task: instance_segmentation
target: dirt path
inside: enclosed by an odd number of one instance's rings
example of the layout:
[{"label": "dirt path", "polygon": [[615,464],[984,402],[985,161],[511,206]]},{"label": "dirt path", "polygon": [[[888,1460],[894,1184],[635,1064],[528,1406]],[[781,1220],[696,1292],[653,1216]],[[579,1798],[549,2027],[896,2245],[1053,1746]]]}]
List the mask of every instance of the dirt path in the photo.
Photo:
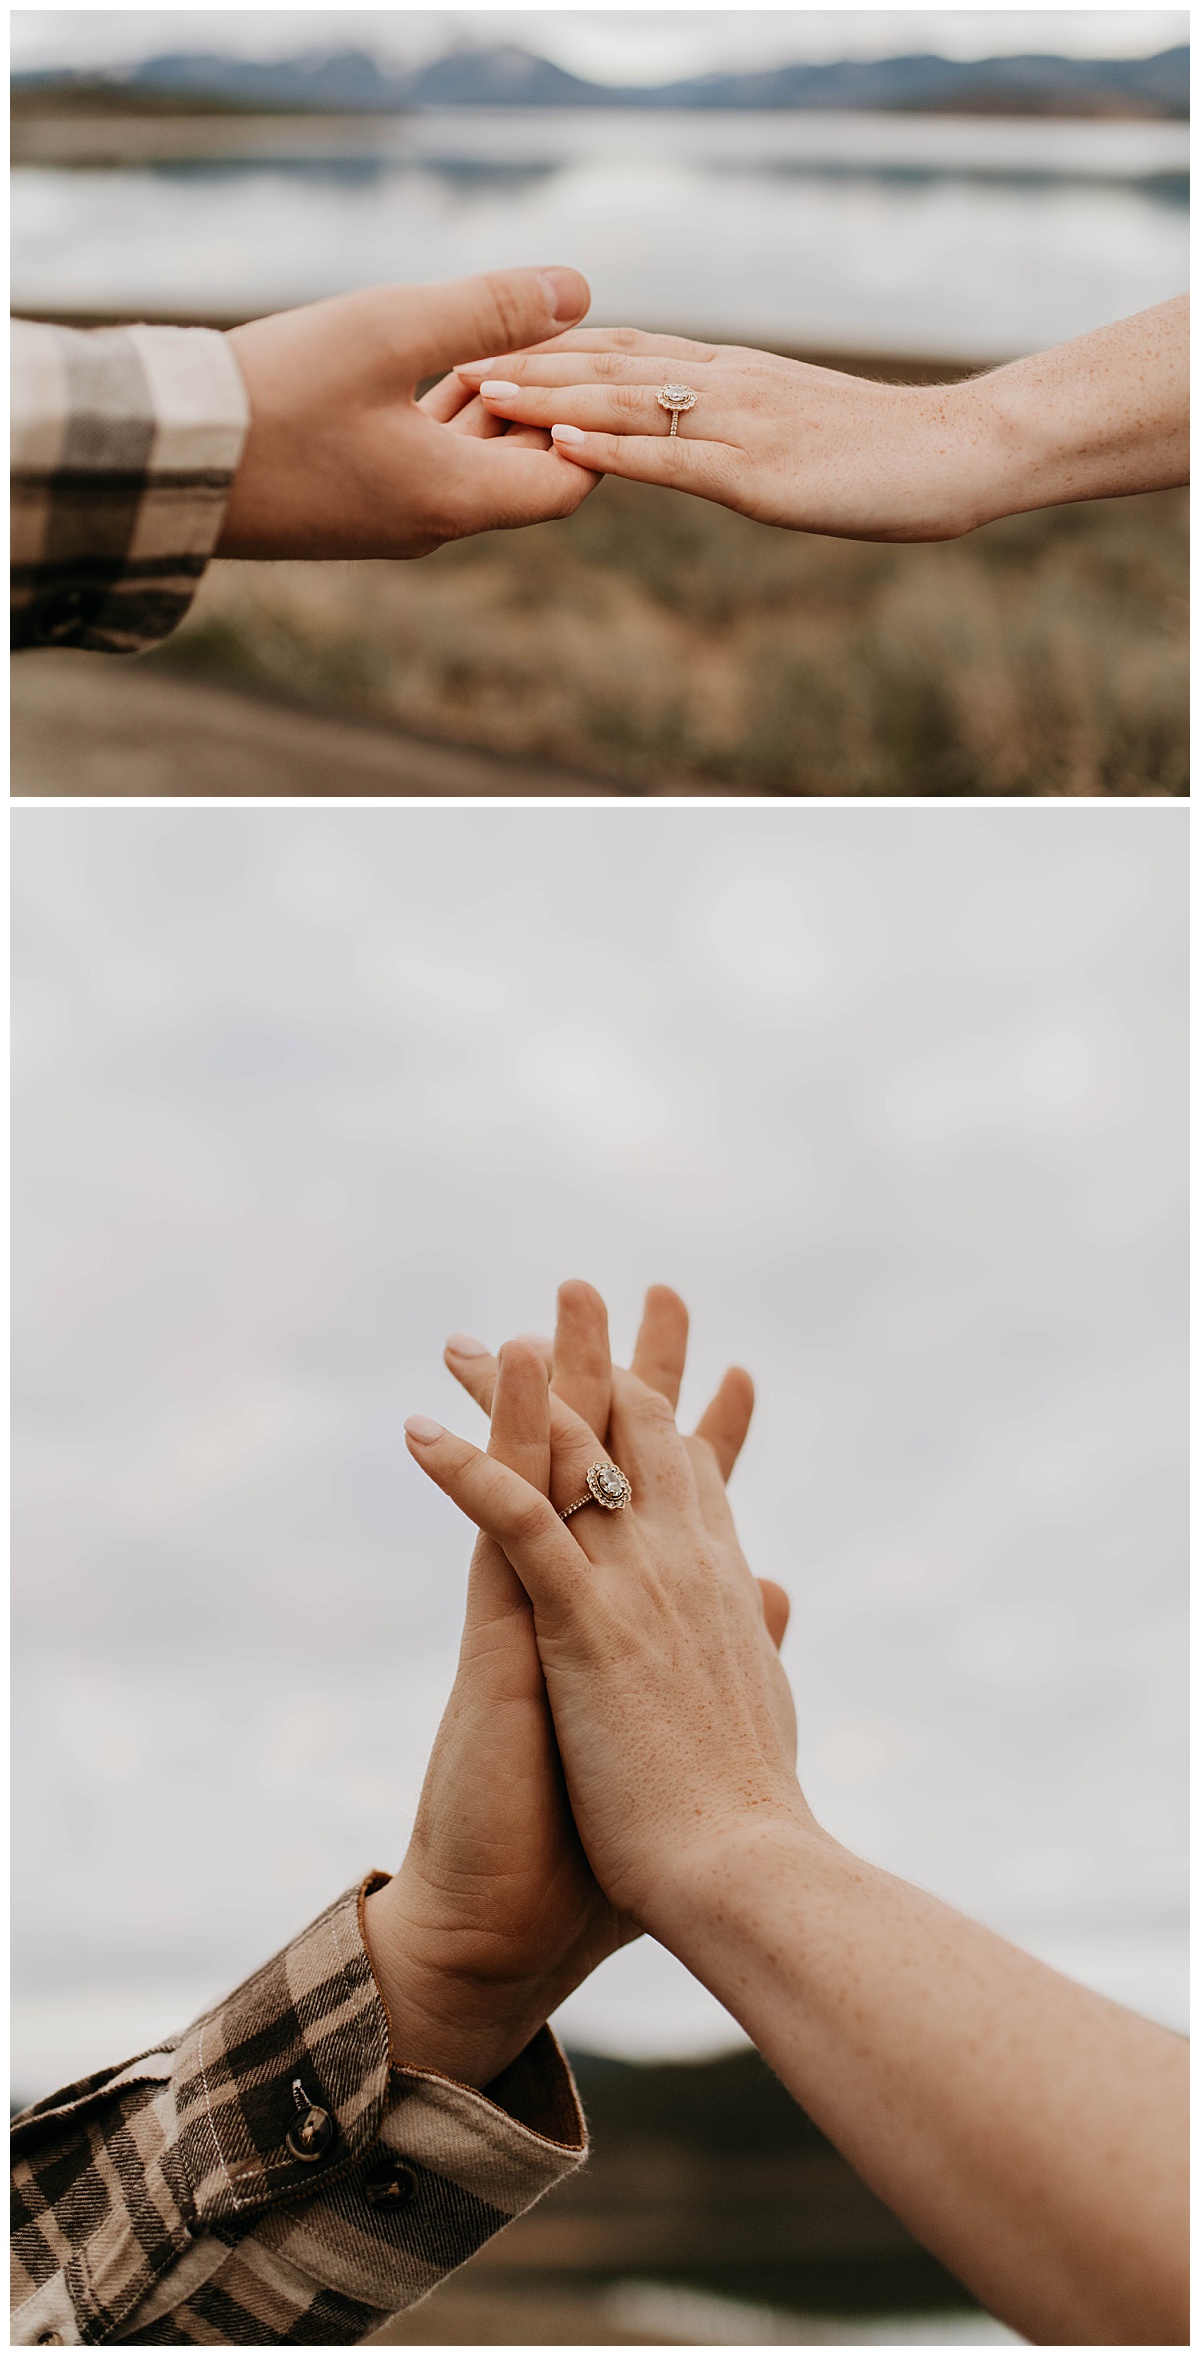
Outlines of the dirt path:
[{"label": "dirt path", "polygon": [[149,669],[135,660],[48,649],[19,656],[11,663],[12,793],[19,796],[310,797],[616,796],[621,790],[575,772],[418,740]]}]

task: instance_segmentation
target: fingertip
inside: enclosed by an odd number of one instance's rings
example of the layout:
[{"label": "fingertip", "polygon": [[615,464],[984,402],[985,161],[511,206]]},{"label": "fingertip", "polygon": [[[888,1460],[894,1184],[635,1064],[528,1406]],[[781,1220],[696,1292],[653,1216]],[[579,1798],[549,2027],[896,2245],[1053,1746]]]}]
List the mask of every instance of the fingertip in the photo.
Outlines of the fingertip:
[{"label": "fingertip", "polygon": [[530,1336],[516,1336],[502,1343],[498,1355],[498,1363],[501,1370],[509,1373],[518,1372],[534,1367],[545,1382],[549,1380],[546,1362],[546,1345]]},{"label": "fingertip", "polygon": [[462,1360],[471,1360],[490,1355],[488,1345],[474,1336],[455,1332],[448,1337],[444,1346],[444,1355]]},{"label": "fingertip", "polygon": [[424,1447],[434,1444],[445,1437],[445,1428],[432,1419],[419,1415],[412,1415],[405,1420],[404,1429],[406,1437],[411,1445]]},{"label": "fingertip", "polygon": [[665,1284],[653,1284],[646,1289],[645,1304],[646,1310],[665,1311],[675,1314],[686,1327],[690,1321],[686,1303],[675,1289]]},{"label": "fingertip", "polygon": [[762,1601],[764,1618],[769,1635],[777,1650],[780,1648],[790,1620],[791,1603],[787,1591],[772,1580],[760,1579],[758,1583]]},{"label": "fingertip", "polygon": [[605,1301],[596,1288],[586,1280],[572,1279],[563,1281],[558,1287],[557,1300],[560,1316],[565,1311],[569,1313],[592,1310],[598,1310],[607,1320],[607,1309]]}]

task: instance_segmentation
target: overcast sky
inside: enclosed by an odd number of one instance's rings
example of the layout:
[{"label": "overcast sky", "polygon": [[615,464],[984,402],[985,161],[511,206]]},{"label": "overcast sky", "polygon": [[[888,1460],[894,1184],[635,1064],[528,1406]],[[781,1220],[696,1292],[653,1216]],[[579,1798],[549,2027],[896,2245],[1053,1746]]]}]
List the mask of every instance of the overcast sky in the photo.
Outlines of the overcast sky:
[{"label": "overcast sky", "polygon": [[[16,815],[17,2061],[25,2092],[159,2035],[268,1953],[361,1871],[397,1861],[453,1665],[470,1533],[406,1457],[400,1423],[414,1409],[478,1429],[439,1363],[445,1333],[546,1329],[558,1278],[583,1273],[606,1290],[623,1352],[648,1281],[675,1282],[694,1308],[693,1415],[729,1360],[755,1371],[762,1405],[734,1493],[750,1561],[794,1594],[786,1658],[798,1695],[802,1776],[816,1811],[839,1837],[1151,2010],[1181,2011],[1184,1904],[1183,1156],[1186,824],[1181,809],[937,809],[41,809]],[[569,2013],[578,2040],[633,2052],[725,2041],[730,2026],[670,1961],[640,1946],[609,1964]]]},{"label": "overcast sky", "polygon": [[219,49],[251,56],[279,56],[310,48],[359,46],[405,63],[440,54],[456,42],[515,41],[584,76],[604,81],[646,83],[723,68],[748,69],[793,60],[931,52],[962,58],[1029,51],[1105,56],[1149,54],[1187,39],[1187,13],[1152,10],[704,10],[512,10],[504,8],[436,11],[244,10],[232,7],[207,10],[17,10],[11,17],[13,59],[18,68],[48,65],[108,66],[167,51]]}]

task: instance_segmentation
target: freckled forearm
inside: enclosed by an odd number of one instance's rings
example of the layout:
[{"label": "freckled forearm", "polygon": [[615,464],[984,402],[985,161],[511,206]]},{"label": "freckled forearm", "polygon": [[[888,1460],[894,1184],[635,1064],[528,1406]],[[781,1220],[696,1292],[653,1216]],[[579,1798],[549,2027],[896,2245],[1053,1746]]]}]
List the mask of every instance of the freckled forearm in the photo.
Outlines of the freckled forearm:
[{"label": "freckled forearm", "polygon": [[740,2021],[778,2075],[877,2192],[995,2313],[1038,2342],[1173,2343],[1186,2331],[1186,2046],[1163,2030],[1073,1984],[921,1891],[854,1857],[818,1830],[781,1825],[724,1845],[695,1877],[694,1906],[676,1950]]},{"label": "freckled forearm", "polygon": [[953,388],[963,447],[967,449],[973,524],[1050,505],[1174,487],[1188,480],[1188,303],[1182,298]]}]

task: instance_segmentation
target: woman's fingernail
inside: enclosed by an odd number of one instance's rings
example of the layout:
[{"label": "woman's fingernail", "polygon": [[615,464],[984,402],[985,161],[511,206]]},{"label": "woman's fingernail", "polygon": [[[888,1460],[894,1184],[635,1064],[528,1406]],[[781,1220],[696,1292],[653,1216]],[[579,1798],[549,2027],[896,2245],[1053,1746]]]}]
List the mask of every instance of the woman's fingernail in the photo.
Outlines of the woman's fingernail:
[{"label": "woman's fingernail", "polygon": [[484,374],[497,365],[497,357],[493,357],[471,363],[457,364],[455,372],[461,375],[477,375]]},{"label": "woman's fingernail", "polygon": [[464,1359],[473,1359],[490,1354],[486,1343],[468,1334],[455,1333],[447,1338],[446,1347],[449,1352]]},{"label": "woman's fingernail", "polygon": [[550,428],[552,440],[573,445],[581,444],[586,438],[585,432],[569,424],[555,424]]},{"label": "woman's fingernail", "polygon": [[484,398],[499,400],[507,400],[519,394],[521,388],[515,383],[505,380],[492,379],[481,383],[480,392]]},{"label": "woman's fingernail", "polygon": [[417,1415],[407,1418],[404,1427],[407,1437],[419,1443],[429,1444],[444,1436],[444,1428],[434,1421],[424,1416]]}]

